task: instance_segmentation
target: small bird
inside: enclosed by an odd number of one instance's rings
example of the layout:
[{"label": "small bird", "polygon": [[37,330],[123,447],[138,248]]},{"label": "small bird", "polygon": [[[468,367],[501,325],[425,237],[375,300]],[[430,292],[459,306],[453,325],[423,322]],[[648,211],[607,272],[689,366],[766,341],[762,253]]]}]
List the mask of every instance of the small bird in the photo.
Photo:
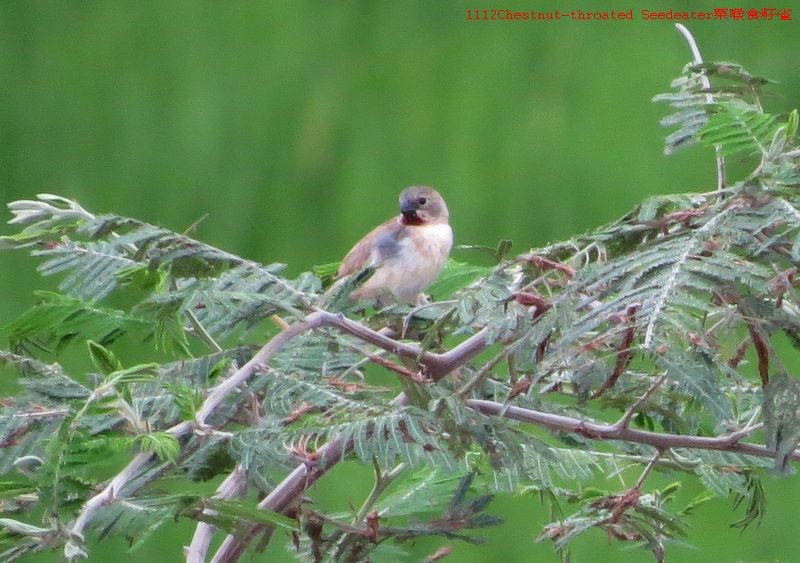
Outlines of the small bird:
[{"label": "small bird", "polygon": [[441,272],[449,255],[453,241],[453,234],[449,222],[449,212],[444,200],[439,193],[430,187],[413,186],[404,190],[399,196],[400,214],[377,227],[361,239],[345,257],[336,275],[337,280],[370,275],[363,284],[351,294],[351,300],[374,299],[383,305],[390,301],[412,304],[422,304],[426,302],[423,292],[434,282]]}]

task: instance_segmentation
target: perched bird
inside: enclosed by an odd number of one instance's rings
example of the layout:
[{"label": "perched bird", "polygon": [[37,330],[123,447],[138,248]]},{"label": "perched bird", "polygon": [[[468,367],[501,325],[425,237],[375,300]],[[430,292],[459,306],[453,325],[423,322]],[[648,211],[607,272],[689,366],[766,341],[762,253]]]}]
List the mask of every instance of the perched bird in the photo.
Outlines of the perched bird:
[{"label": "perched bird", "polygon": [[351,299],[375,299],[382,305],[390,301],[401,303],[420,304],[425,302],[424,291],[432,284],[442,271],[452,246],[453,236],[449,222],[449,211],[441,195],[432,188],[421,186],[412,186],[403,191],[399,196],[400,214],[380,225],[361,239],[345,257],[336,275],[337,279],[364,276],[367,280],[351,294]]}]

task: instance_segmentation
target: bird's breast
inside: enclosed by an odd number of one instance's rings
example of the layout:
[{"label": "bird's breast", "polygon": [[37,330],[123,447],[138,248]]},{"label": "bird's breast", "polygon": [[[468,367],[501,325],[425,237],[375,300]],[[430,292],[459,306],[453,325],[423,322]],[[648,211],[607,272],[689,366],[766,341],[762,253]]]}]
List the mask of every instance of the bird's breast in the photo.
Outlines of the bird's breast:
[{"label": "bird's breast", "polygon": [[436,268],[440,270],[447,258],[451,249],[453,241],[452,229],[449,224],[434,224],[409,228],[405,254],[411,259],[421,258],[429,262]]},{"label": "bird's breast", "polygon": [[384,282],[399,301],[413,302],[441,273],[452,246],[453,237],[450,225],[427,225],[409,228],[406,236],[399,243],[398,251],[394,258],[384,265]]}]

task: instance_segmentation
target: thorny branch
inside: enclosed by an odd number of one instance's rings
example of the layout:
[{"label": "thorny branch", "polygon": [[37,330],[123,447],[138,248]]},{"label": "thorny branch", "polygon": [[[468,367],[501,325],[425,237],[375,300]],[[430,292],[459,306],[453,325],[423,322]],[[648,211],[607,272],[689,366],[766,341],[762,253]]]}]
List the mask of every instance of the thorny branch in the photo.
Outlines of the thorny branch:
[{"label": "thorny branch", "polygon": [[[629,422],[633,415],[665,381],[666,376],[660,376],[615,425],[599,424],[578,419],[511,406],[496,402],[472,399],[466,401],[466,405],[484,414],[504,417],[535,424],[548,429],[577,433],[594,440],[619,440],[650,445],[663,452],[671,448],[683,448],[725,451],[763,457],[775,457],[775,452],[761,445],[741,443],[742,439],[762,427],[757,425],[722,436],[712,437],[687,436],[672,434],[664,434],[629,428]],[[336,463],[350,446],[335,438],[317,452],[317,462],[313,464],[304,463],[300,465],[264,499],[259,503],[258,508],[279,511],[285,510]],[[235,561],[242,555],[248,543],[264,530],[264,526],[253,526],[247,534],[238,538],[229,534],[213,558],[213,562]],[[791,458],[800,461],[800,452],[796,452]]]},{"label": "thorny branch", "polygon": [[[414,360],[418,359],[430,378],[436,381],[486,348],[485,329],[478,332],[448,352],[439,354],[425,351],[415,344],[402,343],[338,314],[318,310],[278,334],[265,345],[245,364],[211,391],[196,416],[194,423],[185,421],[178,424],[165,431],[176,438],[187,436],[197,428],[202,429],[206,427],[206,421],[227,396],[242,385],[290,341],[306,332],[325,326],[334,327],[402,357]],[[150,452],[141,452],[97,494],[85,503],[69,532],[72,537],[82,543],[84,530],[101,507],[120,498],[125,494],[131,494],[130,482],[148,466],[155,456]],[[308,477],[307,482],[312,482],[327,471],[327,464],[333,465],[341,456],[341,446],[334,440],[319,450],[318,454],[327,460],[316,467],[317,477]],[[70,542],[65,549],[68,556],[80,551],[80,547]],[[205,540],[201,537],[198,542]]]},{"label": "thorny branch", "polygon": [[[758,428],[752,427],[723,436],[708,437],[661,433],[619,426],[585,421],[569,417],[512,406],[492,401],[473,399],[466,402],[467,406],[487,415],[496,415],[536,425],[553,430],[576,433],[593,440],[618,440],[649,445],[658,449],[682,448],[723,451],[760,457],[775,458],[776,452],[762,445],[741,443],[740,440]],[[800,451],[795,451],[790,457],[794,460],[800,460]]]},{"label": "thorny branch", "polygon": [[[760,424],[717,437],[703,437],[660,433],[630,428],[626,425],[594,423],[574,418],[517,407],[493,401],[472,399],[465,402],[468,407],[487,415],[499,416],[537,425],[551,430],[575,433],[593,440],[618,440],[649,445],[660,451],[678,448],[724,451],[761,457],[775,458],[775,451],[756,444],[741,443],[742,439],[761,428]],[[335,438],[317,451],[319,461],[315,464],[300,464],[266,497],[259,503],[258,508],[280,512],[286,510],[311,486],[338,462],[349,445]],[[214,563],[236,561],[244,552],[248,543],[265,529],[262,525],[252,526],[248,533],[240,537],[228,536],[212,559]],[[643,396],[644,401],[661,383],[661,378]],[[791,455],[793,460],[800,460],[800,450]]]}]

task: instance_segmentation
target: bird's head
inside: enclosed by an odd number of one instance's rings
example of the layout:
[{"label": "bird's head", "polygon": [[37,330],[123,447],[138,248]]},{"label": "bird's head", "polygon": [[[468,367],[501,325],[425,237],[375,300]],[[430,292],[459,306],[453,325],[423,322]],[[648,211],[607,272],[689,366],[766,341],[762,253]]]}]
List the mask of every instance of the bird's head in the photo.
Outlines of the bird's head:
[{"label": "bird's head", "polygon": [[425,224],[448,223],[449,211],[441,195],[434,189],[422,186],[413,186],[404,190],[400,195],[399,199],[402,222],[407,225],[420,225]]}]

